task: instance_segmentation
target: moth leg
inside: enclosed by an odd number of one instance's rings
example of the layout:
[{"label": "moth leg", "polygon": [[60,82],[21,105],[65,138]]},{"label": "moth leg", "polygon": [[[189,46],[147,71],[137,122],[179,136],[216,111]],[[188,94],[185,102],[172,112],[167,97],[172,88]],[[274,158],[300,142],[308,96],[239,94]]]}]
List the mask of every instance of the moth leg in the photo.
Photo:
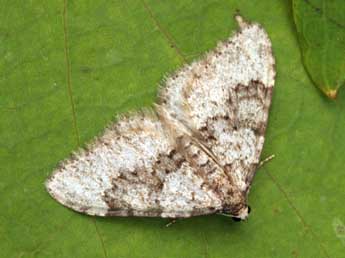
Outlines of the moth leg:
[{"label": "moth leg", "polygon": [[171,219],[166,225],[166,227],[169,227],[177,222],[177,219]]},{"label": "moth leg", "polygon": [[273,153],[272,155],[268,156],[268,157],[261,161],[260,162],[258,166],[258,168],[260,168],[265,164],[273,159],[275,156]]}]

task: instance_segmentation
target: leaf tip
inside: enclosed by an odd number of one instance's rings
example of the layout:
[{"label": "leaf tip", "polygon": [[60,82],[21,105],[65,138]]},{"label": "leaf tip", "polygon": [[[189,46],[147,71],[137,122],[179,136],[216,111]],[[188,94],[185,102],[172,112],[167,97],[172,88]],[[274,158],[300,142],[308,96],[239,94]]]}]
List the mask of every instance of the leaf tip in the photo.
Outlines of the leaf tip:
[{"label": "leaf tip", "polygon": [[337,96],[338,92],[339,91],[335,90],[331,89],[333,90],[326,90],[325,93],[329,98],[335,100]]}]

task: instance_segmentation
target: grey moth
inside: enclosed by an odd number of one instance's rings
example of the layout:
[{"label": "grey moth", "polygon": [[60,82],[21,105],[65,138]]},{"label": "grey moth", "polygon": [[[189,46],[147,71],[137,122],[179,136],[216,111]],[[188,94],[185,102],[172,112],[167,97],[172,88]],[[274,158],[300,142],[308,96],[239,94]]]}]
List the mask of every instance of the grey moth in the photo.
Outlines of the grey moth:
[{"label": "grey moth", "polygon": [[179,218],[218,213],[226,214],[239,219],[246,219],[249,211],[247,200],[252,180],[260,160],[261,151],[263,147],[270,106],[275,79],[275,62],[269,37],[263,28],[257,23],[249,23],[237,14],[236,19],[239,25],[239,30],[200,59],[184,66],[166,79],[160,89],[157,103],[152,110],[139,112],[119,118],[117,122],[108,127],[101,136],[97,138],[85,148],[61,163],[46,181],[46,189],[55,200],[73,210],[91,215],[104,216],[137,216]]}]

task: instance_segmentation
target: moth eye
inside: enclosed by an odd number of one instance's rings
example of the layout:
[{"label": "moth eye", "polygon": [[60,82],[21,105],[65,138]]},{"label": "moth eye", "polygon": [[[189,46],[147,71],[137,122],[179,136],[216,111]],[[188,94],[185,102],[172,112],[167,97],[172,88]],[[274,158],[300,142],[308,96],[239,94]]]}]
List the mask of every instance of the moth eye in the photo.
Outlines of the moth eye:
[{"label": "moth eye", "polygon": [[248,204],[248,214],[250,214],[251,210],[251,208]]},{"label": "moth eye", "polygon": [[242,219],[237,217],[232,217],[232,220],[236,222],[238,222],[242,221]]}]

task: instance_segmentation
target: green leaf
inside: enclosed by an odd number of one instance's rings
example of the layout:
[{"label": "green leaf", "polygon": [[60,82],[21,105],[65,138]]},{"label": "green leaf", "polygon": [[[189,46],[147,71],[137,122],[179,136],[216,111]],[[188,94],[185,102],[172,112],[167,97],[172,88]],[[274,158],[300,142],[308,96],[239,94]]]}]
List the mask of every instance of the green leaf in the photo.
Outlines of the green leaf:
[{"label": "green leaf", "polygon": [[[194,1],[190,0],[168,1],[120,1],[34,1],[2,0],[0,7],[0,71],[0,160],[1,168],[0,191],[0,256],[29,258],[72,257],[160,258],[283,257],[342,257],[345,250],[344,234],[345,212],[344,206],[345,100],[345,94],[338,94],[339,102],[329,102],[315,91],[300,61],[290,3],[284,0],[222,1]],[[250,196],[251,214],[248,222],[236,223],[226,217],[214,215],[181,220],[166,229],[167,220],[156,218],[95,218],[76,213],[55,202],[45,190],[43,183],[59,161],[101,132],[116,114],[152,105],[155,99],[158,84],[166,74],[202,55],[228,36],[236,27],[233,16],[237,8],[245,18],[261,23],[271,37],[277,62],[277,79],[263,157],[273,154],[277,157],[257,172]]]},{"label": "green leaf", "polygon": [[345,8],[344,0],[335,0],[331,1],[323,0],[293,0],[293,12],[302,54],[304,66],[315,84],[330,98],[335,99],[339,88],[345,84]]}]

